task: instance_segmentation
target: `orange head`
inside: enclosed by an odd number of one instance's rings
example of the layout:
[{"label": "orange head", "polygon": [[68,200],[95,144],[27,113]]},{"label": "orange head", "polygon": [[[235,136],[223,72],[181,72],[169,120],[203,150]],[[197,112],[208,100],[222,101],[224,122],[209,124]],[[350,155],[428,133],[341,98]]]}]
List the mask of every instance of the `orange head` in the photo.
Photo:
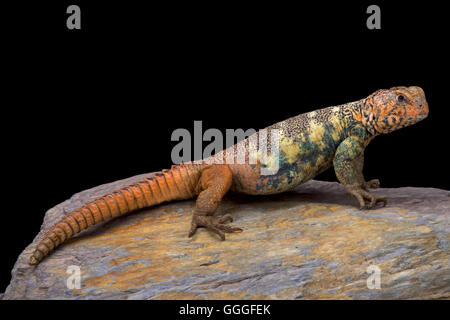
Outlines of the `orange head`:
[{"label": "orange head", "polygon": [[362,122],[367,129],[372,135],[386,133],[417,123],[427,117],[429,111],[424,92],[420,87],[414,86],[408,87],[395,87],[388,89],[378,90],[365,99],[362,109]]}]

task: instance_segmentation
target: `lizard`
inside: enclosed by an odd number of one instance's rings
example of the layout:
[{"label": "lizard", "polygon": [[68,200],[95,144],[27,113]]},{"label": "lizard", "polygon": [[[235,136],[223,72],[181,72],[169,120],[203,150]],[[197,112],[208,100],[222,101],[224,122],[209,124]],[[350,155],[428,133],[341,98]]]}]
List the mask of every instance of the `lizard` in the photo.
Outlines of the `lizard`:
[{"label": "lizard", "polygon": [[[325,108],[298,115],[268,127],[268,131],[277,129],[279,133],[277,139],[278,153],[270,144],[268,148],[269,161],[278,161],[277,170],[272,174],[262,174],[261,168],[268,165],[266,159],[259,157],[259,151],[248,137],[229,148],[223,150],[204,160],[182,163],[156,173],[142,180],[95,199],[68,213],[48,230],[39,241],[30,258],[29,263],[34,266],[53,250],[71,237],[91,226],[141,208],[154,206],[163,202],[196,198],[188,237],[192,237],[200,226],[216,234],[221,240],[225,240],[225,233],[240,232],[244,230],[228,225],[234,220],[229,213],[218,217],[214,215],[222,199],[229,191],[253,195],[275,194],[287,191],[313,178],[332,166],[338,180],[344,187],[347,193],[356,199],[361,210],[370,209],[381,203],[384,207],[387,203],[386,197],[373,195],[369,190],[379,187],[380,183],[378,179],[366,181],[363,175],[364,151],[368,144],[377,136],[417,123],[428,116],[428,106],[423,89],[416,86],[399,86],[375,91],[367,97],[354,102]],[[230,150],[235,151],[244,151],[247,155],[243,162],[237,163],[223,161]],[[250,162],[250,155],[256,157],[257,161]],[[261,135],[261,130],[254,134]],[[274,138],[266,137],[267,141]]]}]

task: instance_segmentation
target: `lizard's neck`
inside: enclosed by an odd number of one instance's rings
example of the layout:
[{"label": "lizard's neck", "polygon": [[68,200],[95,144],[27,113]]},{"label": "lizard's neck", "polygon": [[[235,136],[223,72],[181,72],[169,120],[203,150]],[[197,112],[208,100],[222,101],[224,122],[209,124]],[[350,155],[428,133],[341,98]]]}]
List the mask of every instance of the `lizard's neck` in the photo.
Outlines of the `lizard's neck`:
[{"label": "lizard's neck", "polygon": [[374,120],[372,111],[372,107],[368,99],[366,98],[360,100],[343,105],[341,106],[344,110],[343,114],[345,115],[343,120],[347,126],[351,126],[355,122],[362,124],[370,134],[372,136],[378,135],[375,129],[373,124]]},{"label": "lizard's neck", "polygon": [[371,103],[370,104],[371,99],[366,98],[359,101],[360,103],[359,120],[367,130],[373,137],[377,136],[379,133],[375,130],[374,121],[373,107]]}]

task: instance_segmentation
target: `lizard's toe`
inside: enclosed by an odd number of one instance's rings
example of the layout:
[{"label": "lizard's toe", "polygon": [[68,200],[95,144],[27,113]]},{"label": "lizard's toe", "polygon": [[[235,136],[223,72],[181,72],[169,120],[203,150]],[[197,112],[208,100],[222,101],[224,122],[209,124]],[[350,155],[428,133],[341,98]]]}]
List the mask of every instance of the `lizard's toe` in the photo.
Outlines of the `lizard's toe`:
[{"label": "lizard's toe", "polygon": [[218,223],[222,224],[224,223],[233,222],[233,216],[232,218],[231,214],[225,214],[218,218]]},{"label": "lizard's toe", "polygon": [[365,183],[365,188],[374,189],[376,189],[380,187],[380,183],[379,179],[373,179]]},{"label": "lizard's toe", "polygon": [[385,207],[387,203],[387,201],[386,197],[382,196],[378,196],[377,198],[376,196],[376,203],[383,202],[383,207]]},{"label": "lizard's toe", "polygon": [[195,234],[196,230],[200,227],[203,227],[215,233],[219,236],[221,240],[225,240],[225,236],[224,232],[229,233],[236,232],[240,232],[244,231],[240,228],[233,227],[223,224],[225,222],[230,222],[233,220],[231,215],[227,214],[217,219],[211,216],[194,215],[192,220],[191,227],[189,234],[189,238],[190,237]]},{"label": "lizard's toe", "polygon": [[215,225],[211,224],[207,226],[204,226],[209,230],[217,234],[223,242],[226,239],[225,236],[224,232],[220,229],[219,225]]},{"label": "lizard's toe", "polygon": [[189,233],[188,232],[188,237],[192,237],[196,232],[198,227],[197,223],[193,219],[191,223],[191,227]]},{"label": "lizard's toe", "polygon": [[221,230],[228,233],[237,232],[241,232],[244,230],[240,229],[242,228],[232,227],[222,224],[216,224],[215,226]]},{"label": "lizard's toe", "polygon": [[360,210],[372,209],[377,203],[382,202],[384,207],[387,203],[387,199],[385,197],[381,196],[376,196],[372,194],[366,190],[362,187],[359,187],[351,186],[347,188],[348,193],[358,200],[359,204]]}]

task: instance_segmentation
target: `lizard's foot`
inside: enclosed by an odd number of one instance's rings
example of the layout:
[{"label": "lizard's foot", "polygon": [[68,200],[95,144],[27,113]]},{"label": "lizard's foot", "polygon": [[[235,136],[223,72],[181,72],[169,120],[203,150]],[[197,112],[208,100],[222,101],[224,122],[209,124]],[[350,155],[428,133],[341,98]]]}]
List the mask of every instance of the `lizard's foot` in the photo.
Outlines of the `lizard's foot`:
[{"label": "lizard's foot", "polygon": [[362,188],[367,189],[376,189],[380,187],[380,183],[379,179],[373,179],[369,181],[364,183],[364,187]]},{"label": "lizard's foot", "polygon": [[[351,186],[346,186],[347,192],[358,200],[360,207],[361,210],[366,209],[370,209],[374,207],[377,203],[381,202],[383,203],[383,207],[387,204],[387,200],[386,197],[382,196],[377,196],[373,195],[366,190],[365,190],[364,186],[362,187],[358,185],[356,185]],[[368,182],[370,183],[375,180],[372,180]],[[379,182],[378,180],[378,184],[379,186]],[[368,201],[366,204],[366,200]]]},{"label": "lizard's foot", "polygon": [[216,218],[211,216],[199,215],[194,214],[191,224],[191,228],[188,236],[192,237],[195,233],[198,227],[204,227],[217,234],[218,234],[221,240],[225,240],[225,232],[229,233],[234,232],[240,232],[244,231],[240,228],[231,227],[224,224],[225,223],[234,221],[230,214],[226,214],[222,216]]}]

